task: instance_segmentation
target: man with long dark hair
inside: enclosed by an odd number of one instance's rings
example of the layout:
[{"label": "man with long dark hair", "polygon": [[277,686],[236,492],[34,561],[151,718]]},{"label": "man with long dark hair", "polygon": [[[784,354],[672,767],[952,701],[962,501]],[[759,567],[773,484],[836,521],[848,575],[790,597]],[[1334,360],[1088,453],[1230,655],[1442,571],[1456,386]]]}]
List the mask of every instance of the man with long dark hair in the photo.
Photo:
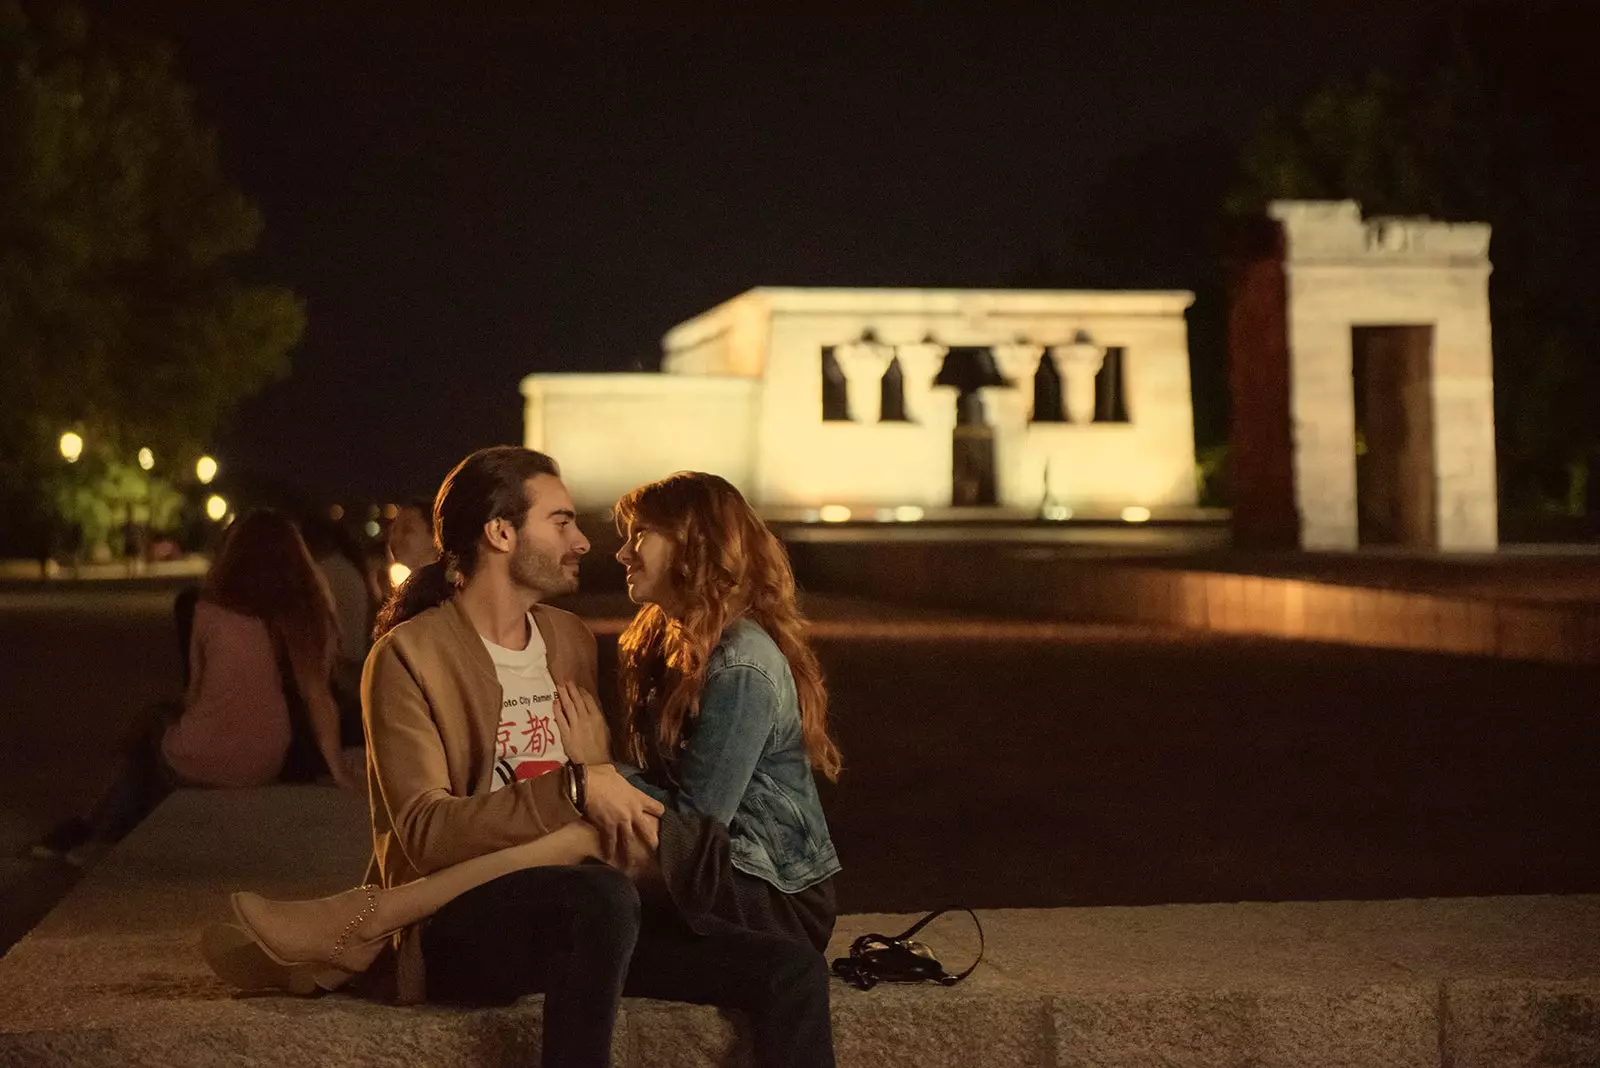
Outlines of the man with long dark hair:
[{"label": "man with long dark hair", "polygon": [[[375,853],[369,881],[392,887],[460,861],[543,836],[576,820],[589,820],[614,851],[634,840],[654,848],[661,804],[633,787],[610,764],[569,765],[553,717],[556,686],[569,682],[596,689],[596,639],[579,618],[542,602],[577,589],[579,561],[589,548],[554,460],[531,450],[507,446],[481,450],[464,459],[444,480],[433,507],[433,532],[440,559],[413,572],[381,611],[363,683]],[[545,992],[544,1064],[607,1064],[616,1009],[639,928],[639,896],[625,874],[610,866],[585,864],[531,869],[464,894],[428,922],[399,933],[392,972],[398,999],[499,1004],[531,992]]]}]

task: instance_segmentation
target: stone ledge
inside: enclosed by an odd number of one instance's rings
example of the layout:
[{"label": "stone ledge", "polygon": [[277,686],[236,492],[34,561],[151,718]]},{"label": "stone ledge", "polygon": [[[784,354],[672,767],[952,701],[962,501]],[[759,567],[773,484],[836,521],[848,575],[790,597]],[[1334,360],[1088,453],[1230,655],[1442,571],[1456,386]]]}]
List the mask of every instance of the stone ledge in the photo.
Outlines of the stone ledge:
[{"label": "stone ledge", "polygon": [[[1523,1065],[1592,1067],[1600,1056],[1600,896],[1524,897],[999,910],[983,912],[988,949],[985,965],[959,987],[834,987],[833,1010],[840,1065],[870,1068],[991,1064],[1117,1068],[1150,1065],[1281,1068],[1484,1068]],[[365,817],[360,802],[323,787],[250,791],[178,793],[87,878],[53,914],[0,962],[0,1065],[361,1066],[533,1064],[540,1037],[540,998],[495,1011],[389,1007],[338,995],[311,1000],[234,996],[209,974],[195,949],[201,926],[226,914],[224,893],[243,884],[295,896],[322,893],[346,884],[365,856]],[[749,1062],[742,1022],[712,1009],[629,998],[619,1019],[614,1061],[622,1068],[727,1066]],[[950,916],[924,932],[948,965],[964,966],[978,946],[965,916]],[[831,950],[841,954],[859,932],[902,930],[907,916],[861,915],[842,918]]]},{"label": "stone ledge", "polygon": [[[1268,986],[1210,989],[1176,988],[1069,994],[923,989],[835,990],[833,1017],[840,1065],[876,1068],[994,1064],[1071,1068],[1143,1068],[1150,1064],[1218,1068],[1247,1064],[1264,1068],[1491,1068],[1593,1066],[1600,1055],[1600,981],[1469,980],[1443,983],[1418,981],[1358,987]],[[540,998],[528,998],[509,1008],[471,1011],[374,1005],[338,995],[314,1000],[228,997],[202,978],[187,992],[153,990],[136,1015],[83,1029],[0,1029],[0,1066],[139,1065],[204,1068],[220,1065],[274,1068],[333,1063],[359,1068],[410,1068],[427,1064],[510,1065],[536,1064],[541,1033]],[[613,1061],[620,1068],[726,1068],[750,1063],[748,1036],[741,1020],[708,1008],[628,998],[619,1019]]]}]

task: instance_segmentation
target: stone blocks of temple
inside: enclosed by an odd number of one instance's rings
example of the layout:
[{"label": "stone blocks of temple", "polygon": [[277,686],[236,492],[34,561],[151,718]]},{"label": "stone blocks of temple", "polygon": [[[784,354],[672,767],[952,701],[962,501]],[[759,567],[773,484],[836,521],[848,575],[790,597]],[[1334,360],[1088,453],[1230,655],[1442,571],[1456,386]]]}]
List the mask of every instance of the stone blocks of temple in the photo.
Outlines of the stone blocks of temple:
[{"label": "stone blocks of temple", "polygon": [[1459,550],[1489,550],[1497,543],[1492,357],[1488,303],[1488,226],[1412,219],[1362,218],[1358,204],[1347,202],[1274,202],[1269,223],[1235,264],[1230,315],[1230,373],[1234,402],[1231,462],[1236,531],[1241,544],[1348,550],[1367,543]]},{"label": "stone blocks of temple", "polygon": [[[951,433],[955,419],[955,390],[931,384],[950,347],[994,349],[1009,384],[983,390],[994,441],[998,505],[1037,510],[1047,495],[1066,506],[1187,505],[1194,503],[1194,449],[1185,310],[1193,298],[1186,293],[881,289],[798,289],[758,288],[672,330],[665,339],[667,371],[709,373],[749,372],[751,365],[734,341],[740,323],[768,323],[755,465],[759,500],[769,505],[945,505],[951,502]],[[1127,423],[1030,423],[1034,373],[1053,348],[1069,347],[1081,332],[1102,352],[1113,346],[1124,351]],[[881,421],[875,401],[888,359],[899,358],[909,421]],[[850,420],[824,420],[821,405],[825,348],[846,378]]]},{"label": "stone blocks of temple", "polygon": [[647,373],[542,374],[525,377],[521,387],[524,400],[524,446],[549,453],[557,460],[579,510],[605,510],[631,488],[681,470],[705,470],[719,473],[747,494],[755,487],[750,445],[754,437],[755,400],[760,384],[756,379],[723,375],[682,376]]},{"label": "stone blocks of temple", "polygon": [[[1036,511],[1046,503],[1107,509],[1193,505],[1195,498],[1193,431],[1185,310],[1193,299],[1190,293],[877,289],[755,288],[673,328],[664,338],[663,374],[533,375],[524,380],[526,443],[556,456],[581,507],[603,507],[629,486],[689,467],[722,473],[762,506],[882,508],[952,504],[957,390],[936,383],[950,348],[973,348],[991,351],[1007,382],[981,391],[993,448],[995,504]],[[1033,419],[1034,378],[1042,361],[1050,361],[1063,388],[1061,408],[1077,421],[1040,422]],[[1096,421],[1096,375],[1112,349],[1118,352],[1119,421]],[[882,406],[885,373],[898,364],[904,412],[885,413]],[[824,411],[825,363],[845,379],[842,411]]]}]

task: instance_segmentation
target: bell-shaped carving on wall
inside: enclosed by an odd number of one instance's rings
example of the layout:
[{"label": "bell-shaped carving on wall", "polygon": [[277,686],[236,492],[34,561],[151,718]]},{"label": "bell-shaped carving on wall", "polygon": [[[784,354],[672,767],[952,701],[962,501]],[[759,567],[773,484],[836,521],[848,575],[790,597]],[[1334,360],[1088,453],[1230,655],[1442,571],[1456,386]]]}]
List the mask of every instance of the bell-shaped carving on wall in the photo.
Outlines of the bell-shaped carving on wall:
[{"label": "bell-shaped carving on wall", "polygon": [[1093,342],[1087,332],[1079,330],[1070,344],[1051,347],[1050,353],[1063,387],[1063,407],[1070,423],[1093,423],[1096,407],[1095,379],[1104,361],[1105,350]]},{"label": "bell-shaped carving on wall", "polygon": [[1020,340],[1012,343],[995,345],[990,350],[998,372],[1022,398],[1023,420],[1032,419],[1034,381],[1044,352],[1044,346]]},{"label": "bell-shaped carving on wall", "polygon": [[949,401],[947,397],[940,396],[936,402],[934,383],[942,368],[949,349],[930,338],[915,343],[900,345],[896,350],[901,367],[906,417],[916,423],[927,425],[945,422],[942,412],[933,411],[935,404]]},{"label": "bell-shaped carving on wall", "polygon": [[850,418],[854,421],[864,423],[875,423],[881,420],[882,379],[895,355],[895,347],[880,341],[872,329],[864,330],[859,340],[833,347],[835,360],[845,378]]}]

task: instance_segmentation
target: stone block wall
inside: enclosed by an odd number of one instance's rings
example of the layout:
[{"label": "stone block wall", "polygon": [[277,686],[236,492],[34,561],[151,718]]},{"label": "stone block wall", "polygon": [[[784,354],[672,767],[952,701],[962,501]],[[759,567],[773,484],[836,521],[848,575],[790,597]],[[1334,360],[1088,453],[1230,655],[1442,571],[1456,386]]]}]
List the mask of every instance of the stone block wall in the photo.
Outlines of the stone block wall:
[{"label": "stone block wall", "polygon": [[[1489,228],[1481,224],[1446,224],[1416,219],[1362,219],[1358,204],[1346,202],[1275,202],[1269,210],[1268,236],[1235,268],[1230,333],[1231,384],[1234,392],[1236,521],[1241,543],[1323,549],[1350,549],[1359,545],[1353,331],[1359,328],[1428,328],[1432,336],[1427,382],[1413,401],[1427,408],[1415,421],[1432,435],[1432,470],[1402,492],[1428,494],[1434,549],[1491,550],[1497,543],[1491,344],[1487,297]],[[1285,470],[1292,484],[1293,512],[1286,510],[1283,493]],[[1287,433],[1277,405],[1287,403]]]}]

